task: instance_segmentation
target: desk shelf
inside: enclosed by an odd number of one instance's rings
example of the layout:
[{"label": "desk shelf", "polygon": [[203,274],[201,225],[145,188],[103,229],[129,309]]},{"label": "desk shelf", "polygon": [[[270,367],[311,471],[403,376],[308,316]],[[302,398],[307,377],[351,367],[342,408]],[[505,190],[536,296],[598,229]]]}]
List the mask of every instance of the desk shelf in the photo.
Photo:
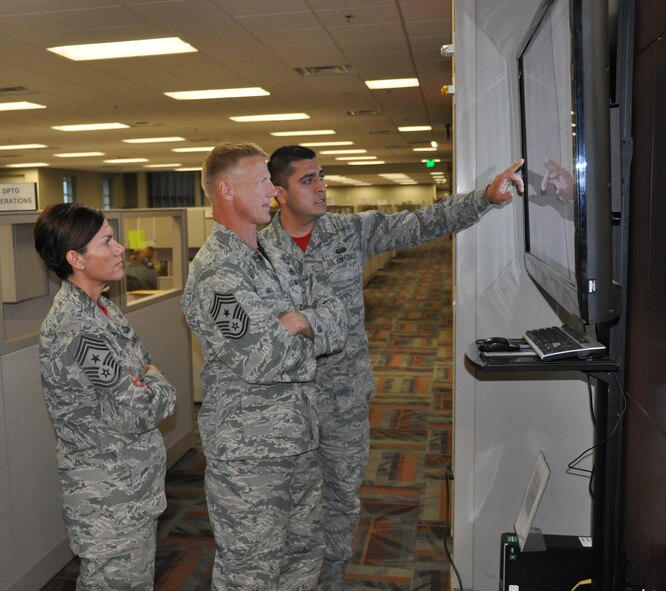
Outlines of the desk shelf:
[{"label": "desk shelf", "polygon": [[512,357],[486,357],[480,353],[476,344],[472,343],[466,351],[466,357],[474,366],[478,370],[482,372],[531,372],[558,371],[562,372],[579,371],[586,373],[601,372],[619,372],[619,364],[605,355],[598,355],[582,359],[575,357],[555,360],[543,361],[536,355],[524,355]]}]

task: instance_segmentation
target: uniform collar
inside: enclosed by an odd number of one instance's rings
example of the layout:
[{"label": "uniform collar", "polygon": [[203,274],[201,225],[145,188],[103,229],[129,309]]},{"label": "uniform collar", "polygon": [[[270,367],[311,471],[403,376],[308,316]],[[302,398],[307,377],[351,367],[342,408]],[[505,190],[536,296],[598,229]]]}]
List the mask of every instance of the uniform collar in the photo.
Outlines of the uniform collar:
[{"label": "uniform collar", "polygon": [[[316,220],[312,230],[312,236],[309,244],[314,245],[323,240],[328,236],[335,233],[329,228],[328,219],[329,214],[325,214],[316,219]],[[270,225],[276,237],[280,237],[284,246],[286,239],[291,243],[293,243],[293,241],[288,233],[282,226],[280,219],[280,209],[275,214]]]},{"label": "uniform collar", "polygon": [[246,249],[248,253],[254,253],[257,251],[238,235],[219,222],[215,221],[213,223],[212,233],[217,241],[223,245],[233,249]]},{"label": "uniform collar", "polygon": [[108,311],[109,318],[115,311],[114,307],[111,301],[103,295],[99,297],[99,302],[96,302],[91,298],[80,288],[66,279],[61,282],[61,292],[64,297],[75,303],[77,308],[88,314],[104,314],[97,304],[102,304]]}]

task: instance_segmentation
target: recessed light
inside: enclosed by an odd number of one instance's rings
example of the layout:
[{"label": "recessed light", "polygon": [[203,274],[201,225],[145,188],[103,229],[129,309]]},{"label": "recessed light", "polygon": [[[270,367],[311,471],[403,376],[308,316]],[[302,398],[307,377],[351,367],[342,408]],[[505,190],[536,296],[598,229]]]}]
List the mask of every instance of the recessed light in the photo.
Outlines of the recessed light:
[{"label": "recessed light", "polygon": [[63,153],[53,154],[53,156],[58,157],[64,158],[77,157],[86,157],[103,156],[106,154],[102,152],[97,152],[91,151],[93,152],[83,152]]},{"label": "recessed light", "polygon": [[365,82],[369,89],[388,89],[399,88],[418,87],[419,83],[418,78],[404,78],[400,79],[393,79],[371,80]]},{"label": "recessed light", "polygon": [[271,132],[271,135],[277,137],[285,137],[302,136],[325,135],[331,135],[336,133],[334,130],[327,129],[323,130],[291,131],[275,132]]},{"label": "recessed light", "polygon": [[118,158],[116,159],[110,159],[104,160],[105,163],[116,164],[137,163],[148,162],[148,159],[144,158]]},{"label": "recessed light", "polygon": [[178,168],[175,170],[182,172],[197,171],[201,171],[202,169],[202,167],[180,167],[182,168]]},{"label": "recessed light", "polygon": [[174,148],[170,151],[181,153],[200,152],[209,152],[213,150],[214,146],[209,146],[205,147],[194,147]]},{"label": "recessed light", "polygon": [[180,167],[183,165],[180,163],[167,163],[163,164],[156,164],[144,165],[145,168],[175,168]]},{"label": "recessed light", "polygon": [[403,182],[412,180],[409,176],[403,173],[386,173],[384,174],[380,174],[379,176],[386,179],[398,182]]},{"label": "recessed light", "polygon": [[39,104],[26,101],[19,101],[15,102],[0,103],[0,111],[26,110],[31,109],[39,109],[46,108],[46,106]]},{"label": "recessed light", "polygon": [[423,147],[419,148],[413,148],[413,151],[418,152],[432,152],[437,151],[436,148],[432,147]]},{"label": "recessed light", "polygon": [[126,139],[121,141],[128,143],[140,144],[149,143],[155,143],[176,142],[185,141],[185,138],[180,137],[176,136],[170,137],[162,137],[144,138],[140,138]]},{"label": "recessed light", "polygon": [[30,144],[0,145],[0,150],[16,150],[35,149],[46,148],[46,145],[34,143],[35,144]]},{"label": "recessed light", "polygon": [[51,128],[56,130],[68,132],[85,131],[95,131],[119,129],[124,129],[130,127],[127,125],[122,123],[115,122],[111,123],[78,124],[73,125],[53,126]]},{"label": "recessed light", "polygon": [[237,122],[254,122],[277,121],[283,121],[307,119],[311,117],[304,113],[286,113],[282,114],[270,114],[246,116],[238,116],[230,117],[231,120]]},{"label": "recessed light", "polygon": [[164,92],[165,95],[177,100],[203,100],[214,99],[237,98],[253,97],[260,96],[267,96],[271,94],[261,87],[248,87],[244,88],[212,89],[203,90]]},{"label": "recessed light", "polygon": [[377,156],[373,156],[368,155],[364,156],[348,156],[336,157],[335,160],[341,161],[362,160],[370,160],[377,159]]},{"label": "recessed light", "polygon": [[79,61],[149,56],[182,53],[197,52],[196,48],[176,37],[146,39],[129,41],[97,43],[46,48],[52,52],[72,60]]},{"label": "recessed light", "polygon": [[49,164],[44,162],[36,162],[34,163],[6,164],[5,166],[9,168],[26,168],[45,167],[49,166]]},{"label": "recessed light", "polygon": [[362,154],[367,153],[367,149],[343,149],[341,150],[325,150],[320,152],[320,154],[325,155],[348,154]]},{"label": "recessed light", "polygon": [[430,131],[432,130],[432,126],[428,125],[421,125],[419,126],[408,126],[398,127],[398,131],[403,132],[413,132],[426,131]]},{"label": "recessed light", "polygon": [[372,165],[385,164],[385,161],[377,160],[370,160],[366,161],[356,161],[348,162],[348,165]]},{"label": "recessed light", "polygon": [[333,141],[327,142],[313,142],[301,143],[300,146],[311,147],[335,146],[353,145],[353,141]]}]

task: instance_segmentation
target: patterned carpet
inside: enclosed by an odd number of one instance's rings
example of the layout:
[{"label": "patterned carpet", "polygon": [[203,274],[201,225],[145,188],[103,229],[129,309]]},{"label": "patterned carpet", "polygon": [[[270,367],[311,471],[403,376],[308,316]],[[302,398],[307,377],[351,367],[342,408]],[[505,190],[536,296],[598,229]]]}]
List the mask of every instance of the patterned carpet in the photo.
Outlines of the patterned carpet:
[{"label": "patterned carpet", "polygon": [[[371,404],[371,448],[369,465],[361,491],[362,513],[355,540],[355,554],[347,573],[351,591],[433,591],[449,589],[449,564],[445,542],[451,504],[448,498],[447,476],[451,460],[452,424],[452,387],[451,240],[446,238],[425,246],[402,252],[371,280],[366,289],[366,324],[378,392]],[[201,591],[210,589],[210,570],[213,554],[213,542],[202,488],[204,459],[198,446],[187,454],[167,472],[168,508],[159,521],[155,589],[159,591]],[[42,591],[73,591],[79,565],[76,560],[66,566]]]}]

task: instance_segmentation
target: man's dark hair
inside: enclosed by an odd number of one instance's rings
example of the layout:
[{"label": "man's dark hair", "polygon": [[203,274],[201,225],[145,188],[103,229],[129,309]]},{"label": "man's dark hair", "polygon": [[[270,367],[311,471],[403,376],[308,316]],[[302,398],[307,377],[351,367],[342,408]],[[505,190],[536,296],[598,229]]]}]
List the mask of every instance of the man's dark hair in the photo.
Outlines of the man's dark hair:
[{"label": "man's dark hair", "polygon": [[73,274],[73,270],[66,257],[67,253],[72,250],[84,255],[88,244],[101,228],[105,220],[104,215],[98,210],[82,204],[61,203],[48,206],[44,209],[37,219],[34,229],[35,248],[46,265],[51,270],[61,279],[65,279]]},{"label": "man's dark hair", "polygon": [[268,167],[271,177],[271,182],[275,185],[287,189],[288,177],[294,172],[291,163],[304,160],[311,160],[316,158],[316,153],[309,148],[297,145],[291,146],[283,146],[272,153],[268,162]]}]

